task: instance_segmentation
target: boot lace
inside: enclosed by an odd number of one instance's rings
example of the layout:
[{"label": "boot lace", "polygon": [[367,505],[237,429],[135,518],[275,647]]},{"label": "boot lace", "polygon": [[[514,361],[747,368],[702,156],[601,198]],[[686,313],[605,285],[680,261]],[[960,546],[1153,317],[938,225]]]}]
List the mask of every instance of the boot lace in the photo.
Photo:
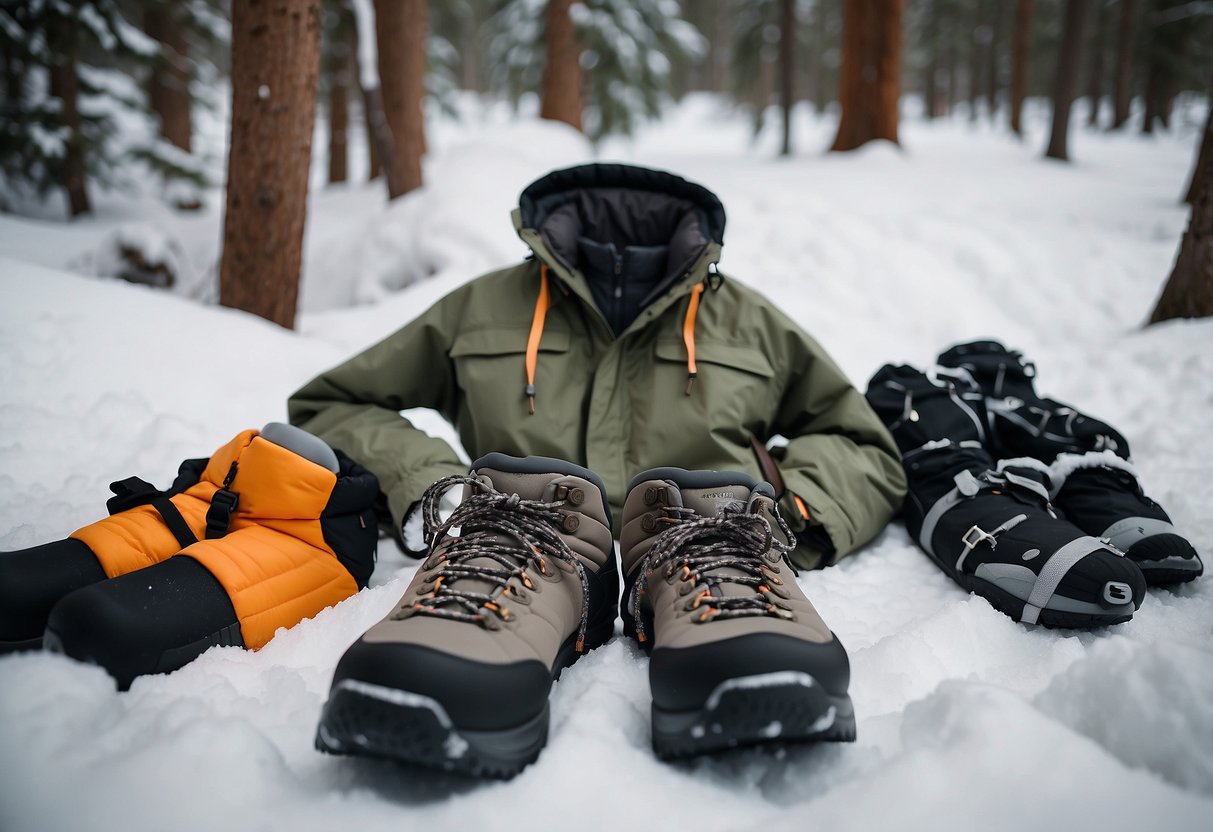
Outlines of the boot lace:
[{"label": "boot lace", "polygon": [[[530,567],[546,578],[557,574],[548,558],[569,564],[581,582],[581,609],[576,650],[582,653],[588,624],[589,587],[585,567],[556,530],[567,516],[559,509],[566,501],[545,502],[523,499],[517,495],[500,493],[475,477],[456,474],[438,480],[423,493],[421,504],[425,538],[430,545],[430,555],[423,565],[424,570],[442,564],[430,595],[399,610],[392,618],[399,620],[416,614],[474,623],[492,631],[499,628],[498,620],[509,622],[515,617],[502,601],[510,595],[509,581],[516,577],[527,590],[536,589],[527,571]],[[471,486],[472,491],[444,522],[438,513],[443,494],[459,485]],[[455,587],[464,578],[476,578],[493,584],[497,589],[489,592],[474,592]],[[500,567],[470,563],[478,558],[495,561]],[[446,538],[452,528],[460,528],[460,537]]]},{"label": "boot lace", "polygon": [[[660,521],[673,524],[658,536],[642,562],[640,574],[631,594],[630,609],[639,642],[648,641],[648,635],[641,609],[641,599],[647,594],[652,577],[662,569],[667,580],[679,572],[681,581],[688,581],[700,590],[688,601],[689,609],[697,609],[706,602],[708,606],[693,619],[696,623],[751,616],[773,616],[789,620],[794,618],[793,612],[773,602],[771,584],[782,584],[781,580],[770,566],[767,553],[776,552],[796,573],[788,555],[793,548],[774,535],[769,521],[762,515],[727,509],[715,516],[702,516],[687,507],[666,507]],[[725,582],[754,588],[753,595],[716,595],[716,589]],[[786,539],[795,540],[776,503],[773,507],[773,516]],[[738,570],[742,574],[713,574],[726,567]]]}]

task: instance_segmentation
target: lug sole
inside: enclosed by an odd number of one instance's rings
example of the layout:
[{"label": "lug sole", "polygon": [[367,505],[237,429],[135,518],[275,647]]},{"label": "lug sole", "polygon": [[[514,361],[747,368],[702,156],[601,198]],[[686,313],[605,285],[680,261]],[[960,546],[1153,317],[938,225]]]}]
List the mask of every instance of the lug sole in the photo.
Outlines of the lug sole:
[{"label": "lug sole", "polygon": [[469,731],[457,729],[438,703],[430,699],[405,692],[361,683],[346,685],[347,680],[338,685],[324,706],[315,741],[317,750],[331,754],[375,757],[482,778],[508,779],[536,760],[547,741],[549,713],[546,701],[540,714],[522,725],[499,731]]},{"label": "lug sole", "polygon": [[[547,700],[538,715],[525,723],[505,729],[472,731],[457,727],[437,700],[406,691],[348,679],[337,683],[323,708],[314,746],[322,752],[338,755],[368,756],[480,778],[509,780],[535,761],[546,744],[550,720]],[[614,633],[614,618],[595,623],[587,632],[585,653],[576,651],[576,633],[564,642],[553,661],[552,676],[555,681],[565,669],[591,650],[606,643]]]},{"label": "lug sole", "polygon": [[753,746],[816,742],[852,742],[857,737],[853,705],[848,695],[833,696],[807,674],[784,671],[723,682],[709,697],[703,708],[691,711],[665,711],[654,705],[652,709],[652,745],[659,759],[673,760]]}]

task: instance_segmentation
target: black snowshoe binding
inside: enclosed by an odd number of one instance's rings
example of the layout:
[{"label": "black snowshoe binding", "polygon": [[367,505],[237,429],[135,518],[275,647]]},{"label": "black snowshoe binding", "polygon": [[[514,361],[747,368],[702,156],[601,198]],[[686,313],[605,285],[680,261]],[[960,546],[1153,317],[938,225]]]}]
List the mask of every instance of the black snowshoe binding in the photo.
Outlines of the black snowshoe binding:
[{"label": "black snowshoe binding", "polygon": [[912,367],[885,365],[870,382],[866,397],[898,442],[910,486],[904,509],[906,527],[919,545],[958,585],[989,600],[994,607],[1017,621],[1051,627],[1095,627],[1128,621],[1144,599],[1145,582],[1139,569],[1120,552],[1058,517],[1050,502],[1051,474],[1047,465],[1030,458],[1009,459],[997,464],[986,449],[986,423],[982,393],[963,371],[954,375],[944,369],[928,376]]},{"label": "black snowshoe binding", "polygon": [[1055,504],[1066,519],[1090,535],[1108,540],[1138,565],[1149,584],[1158,585],[1192,580],[1203,573],[1203,565],[1193,546],[1177,532],[1166,512],[1143,492],[1129,458],[1129,442],[1111,426],[1056,400],[1038,397],[1034,387],[1035,367],[1020,354],[995,341],[978,341],[954,346],[938,357],[941,366],[969,376],[979,388],[984,400],[990,448],[1000,457],[1028,456],[1052,466]]}]

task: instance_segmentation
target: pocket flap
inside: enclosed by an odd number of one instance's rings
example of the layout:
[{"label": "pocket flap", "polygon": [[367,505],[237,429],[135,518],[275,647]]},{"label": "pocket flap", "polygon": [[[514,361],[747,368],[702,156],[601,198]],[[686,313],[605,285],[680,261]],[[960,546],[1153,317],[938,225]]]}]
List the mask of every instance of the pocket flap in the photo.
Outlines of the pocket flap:
[{"label": "pocket flap", "polygon": [[[530,330],[514,329],[484,329],[461,333],[455,339],[449,353],[452,358],[477,355],[491,356],[496,355],[525,354]],[[540,344],[539,352],[566,352],[569,347],[569,333],[561,331],[548,331],[544,330]]]},{"label": "pocket flap", "polygon": [[[716,341],[696,339],[696,363],[710,363],[726,366],[766,378],[774,378],[774,370],[769,360],[763,352],[750,346],[730,344]],[[686,348],[682,340],[662,339],[657,342],[655,354],[660,359],[685,363],[687,358]]]}]

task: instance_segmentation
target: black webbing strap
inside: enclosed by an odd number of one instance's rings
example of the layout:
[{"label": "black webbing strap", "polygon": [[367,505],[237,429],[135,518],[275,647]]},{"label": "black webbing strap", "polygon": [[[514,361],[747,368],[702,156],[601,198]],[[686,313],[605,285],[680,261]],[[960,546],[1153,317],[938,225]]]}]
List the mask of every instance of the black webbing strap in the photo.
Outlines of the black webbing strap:
[{"label": "black webbing strap", "polygon": [[213,495],[206,519],[206,539],[212,539],[221,538],[227,534],[232,518],[239,504],[239,495],[229,489],[237,471],[237,463],[233,461],[225,478],[221,488]]},{"label": "black webbing strap", "polygon": [[110,515],[152,502],[155,498],[163,496],[164,492],[141,478],[132,476],[123,480],[111,483],[110,488],[114,495],[105,504]]},{"label": "black webbing strap", "polygon": [[199,541],[178,509],[171,501],[165,492],[138,477],[130,477],[123,480],[111,483],[110,487],[115,496],[106,501],[107,509],[111,515],[143,505],[150,505],[158,512],[166,526],[174,536],[183,549]]},{"label": "black webbing strap", "polygon": [[183,549],[199,541],[186,522],[179,510],[167,497],[161,496],[152,500],[151,504],[156,510]]}]

